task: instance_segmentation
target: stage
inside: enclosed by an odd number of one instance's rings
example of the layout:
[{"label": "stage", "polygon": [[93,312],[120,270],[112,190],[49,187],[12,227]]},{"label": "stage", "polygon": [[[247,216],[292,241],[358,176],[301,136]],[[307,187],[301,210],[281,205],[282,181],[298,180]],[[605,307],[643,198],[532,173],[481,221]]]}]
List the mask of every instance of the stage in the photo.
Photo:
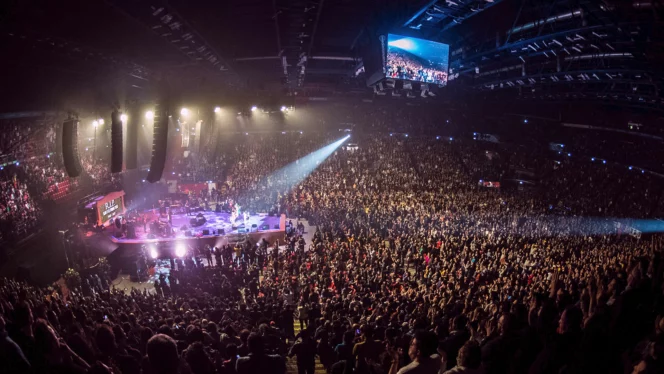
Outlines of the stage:
[{"label": "stage", "polygon": [[[245,237],[256,242],[262,238],[270,241],[283,237],[286,223],[285,215],[277,216],[270,216],[266,214],[249,215],[245,221],[241,216],[231,223],[231,214],[226,212],[202,211],[189,214],[172,214],[170,225],[174,234],[169,236],[154,235],[150,232],[151,228],[150,222],[159,221],[163,225],[168,224],[168,216],[160,215],[158,210],[150,210],[142,213],[142,218],[149,222],[145,225],[138,223],[134,223],[135,233],[135,238],[128,238],[120,234],[120,230],[111,224],[104,231],[112,242],[120,245],[127,244],[137,244],[179,242],[185,241],[202,241],[208,244],[222,245],[236,240],[240,237]],[[189,220],[197,218],[201,214],[205,219],[205,223],[193,227]]]}]

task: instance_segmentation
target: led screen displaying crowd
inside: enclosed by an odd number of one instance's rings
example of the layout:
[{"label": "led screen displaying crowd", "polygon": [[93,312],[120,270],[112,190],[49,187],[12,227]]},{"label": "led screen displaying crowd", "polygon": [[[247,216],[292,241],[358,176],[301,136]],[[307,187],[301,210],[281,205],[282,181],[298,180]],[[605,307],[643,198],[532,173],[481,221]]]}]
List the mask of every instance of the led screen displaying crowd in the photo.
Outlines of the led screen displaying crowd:
[{"label": "led screen displaying crowd", "polygon": [[446,85],[448,77],[449,47],[447,44],[441,43],[415,38],[389,34],[387,40],[387,51],[386,74],[387,78],[392,78],[408,80],[439,85]]}]

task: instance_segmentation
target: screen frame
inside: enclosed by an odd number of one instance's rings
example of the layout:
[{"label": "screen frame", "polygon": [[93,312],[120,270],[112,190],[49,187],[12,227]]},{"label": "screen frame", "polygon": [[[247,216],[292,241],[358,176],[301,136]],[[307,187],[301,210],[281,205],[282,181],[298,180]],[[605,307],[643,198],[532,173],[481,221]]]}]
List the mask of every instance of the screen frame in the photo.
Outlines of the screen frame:
[{"label": "screen frame", "polygon": [[[450,61],[449,61],[451,50],[450,44],[422,38],[392,33],[388,33],[384,35],[383,44],[383,75],[386,79],[390,79],[398,81],[418,83],[441,87],[446,87],[450,80]],[[390,50],[389,41],[393,37],[416,39],[414,40],[439,44],[447,46],[447,66],[445,71],[446,75],[445,83],[424,82],[419,80],[395,78],[388,76],[388,58]]]}]

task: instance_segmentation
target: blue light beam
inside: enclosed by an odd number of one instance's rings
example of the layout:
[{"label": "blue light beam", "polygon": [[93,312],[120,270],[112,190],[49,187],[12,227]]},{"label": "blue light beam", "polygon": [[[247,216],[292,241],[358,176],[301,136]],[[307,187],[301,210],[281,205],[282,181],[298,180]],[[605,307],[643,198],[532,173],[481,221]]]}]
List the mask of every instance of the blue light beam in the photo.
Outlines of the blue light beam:
[{"label": "blue light beam", "polygon": [[346,140],[350,138],[350,134],[344,137],[291,163],[276,171],[261,180],[260,184],[267,187],[265,193],[270,194],[274,192],[285,192],[283,187],[290,189],[303,181],[320,165],[342,145]]}]

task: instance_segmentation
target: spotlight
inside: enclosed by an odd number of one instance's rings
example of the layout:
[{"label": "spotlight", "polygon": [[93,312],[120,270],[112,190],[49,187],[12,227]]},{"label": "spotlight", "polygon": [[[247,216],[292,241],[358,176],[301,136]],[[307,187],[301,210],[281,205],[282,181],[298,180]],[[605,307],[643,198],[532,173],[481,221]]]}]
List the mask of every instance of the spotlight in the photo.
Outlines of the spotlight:
[{"label": "spotlight", "polygon": [[567,157],[571,157],[571,153],[566,154],[569,156]]},{"label": "spotlight", "polygon": [[180,112],[180,114],[184,116],[188,115],[189,111],[187,108],[182,108]]},{"label": "spotlight", "polygon": [[528,123],[528,119],[524,119],[524,123]]},{"label": "spotlight", "polygon": [[221,108],[219,107],[215,107],[214,110],[215,113],[219,113],[221,110]]},{"label": "spotlight", "polygon": [[158,253],[156,249],[156,247],[155,249],[154,247],[150,249],[150,257],[153,259],[157,259],[158,255]]},{"label": "spotlight", "polygon": [[284,106],[283,106],[280,108],[281,112],[284,112],[288,109]]},{"label": "spotlight", "polygon": [[440,138],[440,136],[436,136],[436,139],[439,140]]},{"label": "spotlight", "polygon": [[99,123],[96,119],[95,121],[92,122],[94,123],[92,123],[95,128],[98,127]]},{"label": "spotlight", "polygon": [[176,256],[181,258],[185,256],[186,254],[186,249],[184,245],[185,244],[177,244],[175,250],[175,252]]},{"label": "spotlight", "polygon": [[405,134],[405,137],[408,137],[408,134]]},{"label": "spotlight", "polygon": [[256,106],[252,106],[251,109],[252,112],[256,111],[258,108]]},{"label": "spotlight", "polygon": [[633,166],[629,166],[629,168],[627,169],[632,170],[633,168]]},{"label": "spotlight", "polygon": [[98,118],[98,122],[100,125],[104,125],[104,120],[100,118],[99,120]]},{"label": "spotlight", "polygon": [[603,164],[606,164],[606,160],[603,160]]},{"label": "spotlight", "polygon": [[521,184],[519,185],[523,185],[523,181],[518,182]]},{"label": "spotlight", "polygon": [[453,141],[453,137],[450,137],[449,140],[452,141]]},{"label": "spotlight", "polygon": [[300,131],[300,134],[303,134],[303,131]]},{"label": "spotlight", "polygon": [[122,122],[127,122],[128,116],[125,114],[121,114],[120,118]]},{"label": "spotlight", "polygon": [[593,158],[592,156],[591,161],[593,161],[594,163],[595,159],[594,156]]},{"label": "spotlight", "polygon": [[145,116],[146,119],[150,120],[154,118],[154,112],[152,111],[146,111]]}]

